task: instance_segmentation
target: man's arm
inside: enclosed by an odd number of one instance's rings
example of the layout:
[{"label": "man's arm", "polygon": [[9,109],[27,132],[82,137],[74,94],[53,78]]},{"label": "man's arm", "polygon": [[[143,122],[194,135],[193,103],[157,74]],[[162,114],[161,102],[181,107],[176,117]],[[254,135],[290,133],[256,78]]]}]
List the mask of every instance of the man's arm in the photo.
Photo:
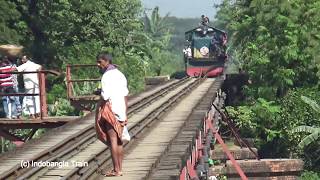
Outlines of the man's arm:
[{"label": "man's arm", "polygon": [[111,89],[110,85],[109,87],[107,86],[111,84],[110,83],[110,81],[113,82],[107,77],[109,76],[102,76],[101,83],[101,95],[103,99],[104,100],[108,100],[110,97],[111,93],[110,92],[110,87]]},{"label": "man's arm", "polygon": [[16,71],[20,72],[25,71],[26,67],[27,69],[27,64],[25,63],[17,67],[15,67]]},{"label": "man's arm", "polygon": [[127,117],[128,107],[128,96],[126,96],[124,97],[125,101],[126,111],[126,115]]}]

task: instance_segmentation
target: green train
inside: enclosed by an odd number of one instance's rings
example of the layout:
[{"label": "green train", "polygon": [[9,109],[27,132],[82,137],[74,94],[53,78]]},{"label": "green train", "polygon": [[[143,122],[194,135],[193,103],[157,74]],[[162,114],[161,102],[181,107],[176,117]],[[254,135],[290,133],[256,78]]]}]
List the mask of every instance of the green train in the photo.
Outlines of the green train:
[{"label": "green train", "polygon": [[185,46],[183,51],[184,53],[185,70],[188,76],[194,77],[197,76],[201,76],[214,77],[218,76],[223,73],[224,69],[224,65],[228,58],[227,51],[227,34],[223,31],[213,27],[209,26],[200,26],[186,32],[185,33]]}]

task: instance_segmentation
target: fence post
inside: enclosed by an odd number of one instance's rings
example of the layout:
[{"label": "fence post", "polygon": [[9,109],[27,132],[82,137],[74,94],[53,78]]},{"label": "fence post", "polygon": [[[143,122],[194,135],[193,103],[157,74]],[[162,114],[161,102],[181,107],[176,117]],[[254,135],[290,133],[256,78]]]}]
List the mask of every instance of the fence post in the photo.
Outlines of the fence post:
[{"label": "fence post", "polygon": [[40,99],[40,118],[43,119],[43,117],[47,117],[48,115],[47,109],[46,94],[45,76],[45,73],[39,71],[38,73],[39,81],[39,85],[40,89],[39,93]]},{"label": "fence post", "polygon": [[67,87],[67,97],[70,98],[72,97],[72,91],[71,76],[71,66],[68,64],[66,67],[66,73]]}]

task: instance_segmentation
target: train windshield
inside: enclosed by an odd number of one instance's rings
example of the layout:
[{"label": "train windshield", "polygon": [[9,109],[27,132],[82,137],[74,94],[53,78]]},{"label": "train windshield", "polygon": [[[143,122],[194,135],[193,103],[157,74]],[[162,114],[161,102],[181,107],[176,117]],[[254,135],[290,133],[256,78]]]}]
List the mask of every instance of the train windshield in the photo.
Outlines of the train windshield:
[{"label": "train windshield", "polygon": [[205,31],[200,30],[202,31],[195,31],[194,34],[195,37],[202,37],[200,38],[207,37],[214,37],[215,33],[214,31],[209,31],[203,30]]}]

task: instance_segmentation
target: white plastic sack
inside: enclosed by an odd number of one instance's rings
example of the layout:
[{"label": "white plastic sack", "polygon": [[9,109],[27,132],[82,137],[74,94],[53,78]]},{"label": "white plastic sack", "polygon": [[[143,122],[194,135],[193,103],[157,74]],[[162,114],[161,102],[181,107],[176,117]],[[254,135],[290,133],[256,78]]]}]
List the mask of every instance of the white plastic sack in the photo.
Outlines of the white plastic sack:
[{"label": "white plastic sack", "polygon": [[122,140],[123,142],[127,142],[131,140],[131,138],[126,125],[125,127],[124,125],[122,135]]},{"label": "white plastic sack", "polygon": [[216,176],[211,176],[210,175],[209,180],[218,180]]}]

